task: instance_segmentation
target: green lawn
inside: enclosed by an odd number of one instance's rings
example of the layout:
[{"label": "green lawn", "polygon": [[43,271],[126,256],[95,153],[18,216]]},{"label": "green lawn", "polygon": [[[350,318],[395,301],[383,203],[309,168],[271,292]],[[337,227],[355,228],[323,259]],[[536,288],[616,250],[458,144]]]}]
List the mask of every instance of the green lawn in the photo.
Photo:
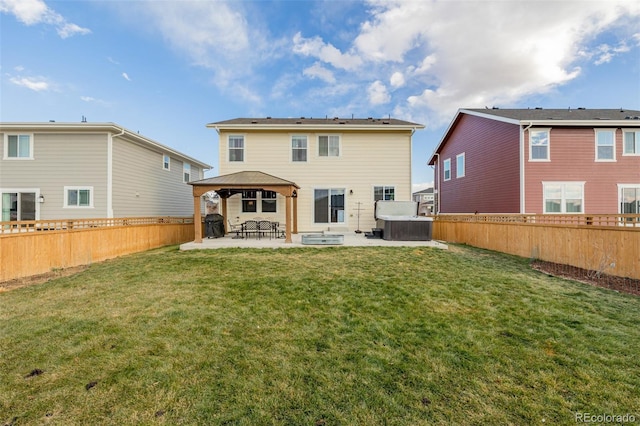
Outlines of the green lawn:
[{"label": "green lawn", "polygon": [[548,276],[530,269],[527,260],[455,245],[447,251],[425,248],[348,247],[195,251],[181,252],[174,246],[96,264],[76,275],[0,294],[0,424],[120,424],[359,425],[504,424],[575,424],[576,413],[640,416],[640,298]]}]

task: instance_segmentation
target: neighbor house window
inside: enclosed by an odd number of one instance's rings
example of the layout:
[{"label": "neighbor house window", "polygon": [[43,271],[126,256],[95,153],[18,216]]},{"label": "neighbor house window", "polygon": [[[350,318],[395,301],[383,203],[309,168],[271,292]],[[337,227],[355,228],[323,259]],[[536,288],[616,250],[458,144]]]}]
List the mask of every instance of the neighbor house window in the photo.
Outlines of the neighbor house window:
[{"label": "neighbor house window", "polygon": [[[640,184],[636,185],[618,185],[619,189],[620,209],[620,214],[627,214],[640,215]],[[640,217],[635,218],[630,216],[629,218],[622,219],[627,222],[640,221]]]},{"label": "neighbor house window", "polygon": [[261,191],[261,208],[263,213],[275,213],[277,205],[277,193],[273,191]]},{"label": "neighbor house window", "polygon": [[640,155],[640,131],[625,131],[624,134],[624,146],[623,155]]},{"label": "neighbor house window", "polygon": [[253,190],[246,190],[242,192],[242,213],[253,213],[257,212],[257,191]]},{"label": "neighbor house window", "polygon": [[596,130],[596,161],[615,161],[615,130],[611,129],[605,130]]},{"label": "neighbor house window", "polygon": [[228,139],[229,155],[229,162],[244,162],[244,136],[240,135],[230,135]]},{"label": "neighbor house window", "polygon": [[460,178],[465,176],[465,153],[461,153],[463,154],[458,154],[456,157],[456,178]]},{"label": "neighbor house window", "polygon": [[395,200],[395,186],[374,186],[374,201],[383,200]]},{"label": "neighbor house window", "polygon": [[64,202],[64,207],[93,207],[93,187],[65,187]]},{"label": "neighbor house window", "polygon": [[164,156],[163,154],[163,169],[166,170],[170,170],[170,156],[165,154]]},{"label": "neighbor house window", "polygon": [[325,135],[318,137],[318,155],[321,157],[336,157],[340,155],[340,137],[337,135]]},{"label": "neighbor house window", "polygon": [[29,134],[5,134],[4,155],[4,159],[33,159],[33,137]]},{"label": "neighbor house window", "polygon": [[451,159],[445,159],[443,163],[443,168],[444,180],[447,181],[451,179]]},{"label": "neighbor house window", "polygon": [[292,136],[292,162],[307,162],[307,136]]},{"label": "neighbor house window", "polygon": [[544,213],[584,213],[584,182],[543,182]]},{"label": "neighbor house window", "polygon": [[344,223],[345,219],[345,189],[314,189],[314,223]]},{"label": "neighbor house window", "polygon": [[529,137],[530,141],[529,146],[530,144],[529,157],[530,161],[546,161],[550,160],[549,148],[550,142],[550,129],[537,129],[535,130],[530,130]]},{"label": "neighbor house window", "polygon": [[191,178],[191,165],[188,163],[183,163],[183,181],[186,183],[190,182]]}]

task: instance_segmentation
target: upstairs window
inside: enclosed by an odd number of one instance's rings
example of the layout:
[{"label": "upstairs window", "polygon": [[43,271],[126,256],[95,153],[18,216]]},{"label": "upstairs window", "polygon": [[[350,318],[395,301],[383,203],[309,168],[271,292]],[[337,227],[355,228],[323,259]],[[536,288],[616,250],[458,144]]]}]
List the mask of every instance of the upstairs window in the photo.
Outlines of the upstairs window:
[{"label": "upstairs window", "polygon": [[187,183],[190,182],[191,178],[191,165],[188,163],[183,163],[183,182]]},{"label": "upstairs window", "polygon": [[463,153],[456,156],[456,178],[460,178],[465,176],[465,153]]},{"label": "upstairs window", "polygon": [[550,139],[550,131],[547,129],[538,129],[534,130],[530,130],[529,137],[530,141],[529,146],[530,144],[529,157],[530,161],[549,161],[550,159],[549,149]]},{"label": "upstairs window", "polygon": [[318,155],[321,157],[338,157],[340,154],[340,137],[336,135],[325,135],[318,137]]},{"label": "upstairs window", "polygon": [[624,133],[624,146],[623,155],[640,155],[640,131],[629,131]]},{"label": "upstairs window", "polygon": [[165,154],[164,156],[163,154],[163,169],[166,170],[170,170],[170,156]]},{"label": "upstairs window", "polygon": [[374,186],[374,201],[383,200],[395,200],[395,186]]},{"label": "upstairs window", "polygon": [[230,135],[228,139],[229,159],[230,162],[244,162],[244,136],[240,135]]},{"label": "upstairs window", "polygon": [[445,159],[443,163],[443,168],[444,180],[447,181],[451,179],[451,159]]},{"label": "upstairs window", "polygon": [[65,207],[93,207],[93,187],[65,187]]},{"label": "upstairs window", "polygon": [[292,162],[307,162],[307,136],[292,136]]},{"label": "upstairs window", "polygon": [[5,138],[4,155],[4,159],[33,159],[33,139],[31,134],[7,134]]},{"label": "upstairs window", "polygon": [[596,130],[596,161],[615,161],[615,130],[611,129],[604,130]]}]

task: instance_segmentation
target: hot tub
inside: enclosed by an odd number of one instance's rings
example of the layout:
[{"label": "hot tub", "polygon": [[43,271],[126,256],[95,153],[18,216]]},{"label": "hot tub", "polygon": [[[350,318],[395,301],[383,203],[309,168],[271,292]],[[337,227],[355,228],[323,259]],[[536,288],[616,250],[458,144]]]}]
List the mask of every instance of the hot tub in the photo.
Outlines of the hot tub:
[{"label": "hot tub", "polygon": [[433,219],[431,217],[417,216],[396,216],[382,215],[377,217],[376,222],[377,228],[382,229],[382,238],[385,240],[408,241],[428,241],[432,239],[432,223]]},{"label": "hot tub", "polygon": [[432,218],[417,215],[418,209],[418,203],[413,201],[377,201],[375,207],[376,227],[382,230],[382,238],[385,240],[410,241],[428,241],[432,239]]}]

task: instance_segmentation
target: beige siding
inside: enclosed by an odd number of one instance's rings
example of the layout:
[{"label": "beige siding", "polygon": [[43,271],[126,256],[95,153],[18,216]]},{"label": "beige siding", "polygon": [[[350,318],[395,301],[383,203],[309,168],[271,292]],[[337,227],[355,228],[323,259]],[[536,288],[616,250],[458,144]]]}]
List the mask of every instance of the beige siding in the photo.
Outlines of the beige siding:
[{"label": "beige siding", "polygon": [[[34,160],[1,160],[0,185],[2,189],[18,189],[23,188],[38,189],[45,198],[45,203],[37,203],[37,213],[40,218],[58,219],[63,218],[76,218],[105,217],[107,210],[107,188],[106,184],[107,170],[107,134],[80,134],[74,135],[66,133],[32,133],[34,140]],[[64,186],[93,187],[93,207],[64,208]]]},{"label": "beige siding", "polygon": [[[325,230],[356,230],[358,226],[358,203],[360,203],[360,230],[367,231],[375,225],[373,207],[373,187],[377,185],[395,186],[395,200],[411,200],[411,132],[362,132],[321,132],[296,133],[292,132],[220,132],[220,175],[243,171],[261,171],[294,182],[300,187],[298,199],[298,232],[307,232]],[[313,219],[313,203],[314,189],[335,188],[345,189],[345,224],[314,224]],[[263,213],[241,213],[241,197],[237,195],[229,199],[228,215],[232,222],[241,221],[258,216],[274,220],[284,221],[285,213],[284,198],[279,198],[277,214]],[[340,157],[319,157],[318,152],[318,135],[340,135]],[[245,138],[244,162],[228,162],[228,137],[230,135],[242,134]],[[292,135],[307,135],[307,162],[291,162],[291,139]]]},{"label": "beige siding", "polygon": [[[140,216],[193,216],[193,204],[192,187],[183,181],[183,162],[171,156],[169,171],[163,168],[163,152],[155,152],[141,146],[119,138],[113,138],[113,208],[115,217]],[[192,180],[200,179],[202,174],[200,169],[191,164]]]}]

